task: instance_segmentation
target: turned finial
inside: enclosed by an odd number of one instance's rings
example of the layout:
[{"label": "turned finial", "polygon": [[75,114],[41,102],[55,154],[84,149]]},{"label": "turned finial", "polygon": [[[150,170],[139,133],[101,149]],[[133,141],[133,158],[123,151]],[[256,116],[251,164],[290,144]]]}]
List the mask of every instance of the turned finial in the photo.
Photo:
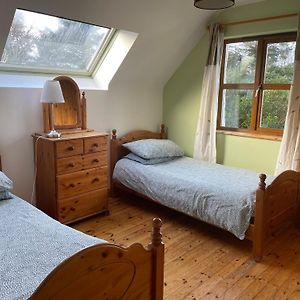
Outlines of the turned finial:
[{"label": "turned finial", "polygon": [[260,174],[259,177],[260,180],[259,185],[259,189],[264,190],[265,190],[266,185],[265,181],[267,176],[264,174]]},{"label": "turned finial", "polygon": [[116,132],[117,134],[117,130],[115,129],[113,129],[112,132],[112,139],[115,140],[116,140],[117,136]]},{"label": "turned finial", "polygon": [[161,124],[160,130],[161,138],[165,138],[165,124]]},{"label": "turned finial", "polygon": [[151,245],[155,247],[160,245],[161,243],[162,245],[162,235],[160,230],[162,225],[162,222],[160,218],[155,218],[153,219],[152,228],[152,234]]},{"label": "turned finial", "polygon": [[85,94],[84,90],[81,95],[82,95],[81,99],[84,103],[86,101]]},{"label": "turned finial", "polygon": [[82,94],[81,103],[81,114],[82,124],[81,128],[82,130],[86,130],[87,128],[87,124],[86,107],[86,102],[85,93],[83,90]]}]

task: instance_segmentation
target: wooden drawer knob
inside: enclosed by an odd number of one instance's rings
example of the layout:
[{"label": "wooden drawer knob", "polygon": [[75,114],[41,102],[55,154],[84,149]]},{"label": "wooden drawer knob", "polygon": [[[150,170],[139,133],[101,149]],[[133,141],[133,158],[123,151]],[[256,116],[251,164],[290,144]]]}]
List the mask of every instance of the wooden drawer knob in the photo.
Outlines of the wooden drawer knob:
[{"label": "wooden drawer knob", "polygon": [[94,178],[92,181],[92,183],[99,182],[100,181],[99,178]]},{"label": "wooden drawer knob", "polygon": [[76,184],[72,183],[67,187],[72,188],[76,187],[75,186],[75,185]]},{"label": "wooden drawer knob", "polygon": [[69,167],[73,168],[74,166],[75,168],[75,164],[73,163],[69,163],[68,166]]},{"label": "wooden drawer knob", "polygon": [[67,149],[67,150],[72,151],[75,149],[74,146],[69,146]]},{"label": "wooden drawer knob", "polygon": [[99,147],[98,143],[95,143],[91,146],[94,148]]},{"label": "wooden drawer knob", "polygon": [[99,163],[99,160],[97,159],[95,159],[91,162],[94,163]]}]

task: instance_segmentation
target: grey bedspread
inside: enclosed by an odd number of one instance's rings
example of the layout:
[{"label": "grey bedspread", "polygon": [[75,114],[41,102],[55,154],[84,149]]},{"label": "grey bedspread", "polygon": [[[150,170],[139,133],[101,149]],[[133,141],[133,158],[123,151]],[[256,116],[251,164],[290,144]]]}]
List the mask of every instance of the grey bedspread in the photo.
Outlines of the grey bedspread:
[{"label": "grey bedspread", "polygon": [[87,235],[61,224],[18,197],[14,197],[13,199],[0,201],[0,288],[0,300],[27,299],[44,279],[60,262],[86,247],[99,243],[103,243],[104,241]]},{"label": "grey bedspread", "polygon": [[259,180],[258,174],[252,171],[199,161],[186,157],[182,157],[169,162],[153,165],[143,165],[137,162],[124,158],[117,162],[113,175],[113,179],[134,190],[149,197],[154,200],[164,205],[226,230],[232,233],[240,239],[244,239],[246,230],[249,226],[251,217],[253,213],[255,204],[255,192],[257,188]]}]

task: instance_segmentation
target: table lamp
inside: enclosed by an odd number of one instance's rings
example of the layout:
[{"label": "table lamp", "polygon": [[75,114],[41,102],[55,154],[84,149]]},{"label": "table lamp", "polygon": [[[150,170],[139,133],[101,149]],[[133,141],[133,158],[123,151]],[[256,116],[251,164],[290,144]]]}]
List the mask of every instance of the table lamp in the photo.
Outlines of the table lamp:
[{"label": "table lamp", "polygon": [[55,130],[54,125],[54,104],[60,103],[64,103],[65,102],[59,81],[55,80],[47,80],[44,85],[41,96],[40,102],[43,103],[49,103],[50,105],[50,109],[49,118],[51,131],[47,134],[47,137],[52,138],[58,138],[60,137],[60,133]]}]

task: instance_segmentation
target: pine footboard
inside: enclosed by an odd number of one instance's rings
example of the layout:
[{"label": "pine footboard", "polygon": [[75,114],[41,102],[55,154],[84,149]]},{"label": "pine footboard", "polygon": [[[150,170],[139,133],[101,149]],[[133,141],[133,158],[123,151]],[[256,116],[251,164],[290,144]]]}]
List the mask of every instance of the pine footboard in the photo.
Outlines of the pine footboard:
[{"label": "pine footboard", "polygon": [[299,185],[300,173],[294,171],[288,170],[277,176],[270,185],[266,187],[265,180],[267,175],[261,174],[260,177],[260,181],[259,186],[256,192],[256,196],[255,217],[247,232],[246,237],[253,242],[253,255],[256,261],[260,261],[263,255],[268,242],[274,235],[277,232],[291,223],[298,221],[300,214],[300,204]]},{"label": "pine footboard", "polygon": [[146,250],[141,244],[134,244],[127,248],[112,244],[101,244],[89,247],[75,254],[63,262],[50,273],[30,298],[30,300],[39,300],[54,299],[61,300],[70,299],[74,300],[91,299],[132,299],[163,300],[164,247],[160,231],[161,223],[161,219],[155,218],[153,222],[151,241]]}]

